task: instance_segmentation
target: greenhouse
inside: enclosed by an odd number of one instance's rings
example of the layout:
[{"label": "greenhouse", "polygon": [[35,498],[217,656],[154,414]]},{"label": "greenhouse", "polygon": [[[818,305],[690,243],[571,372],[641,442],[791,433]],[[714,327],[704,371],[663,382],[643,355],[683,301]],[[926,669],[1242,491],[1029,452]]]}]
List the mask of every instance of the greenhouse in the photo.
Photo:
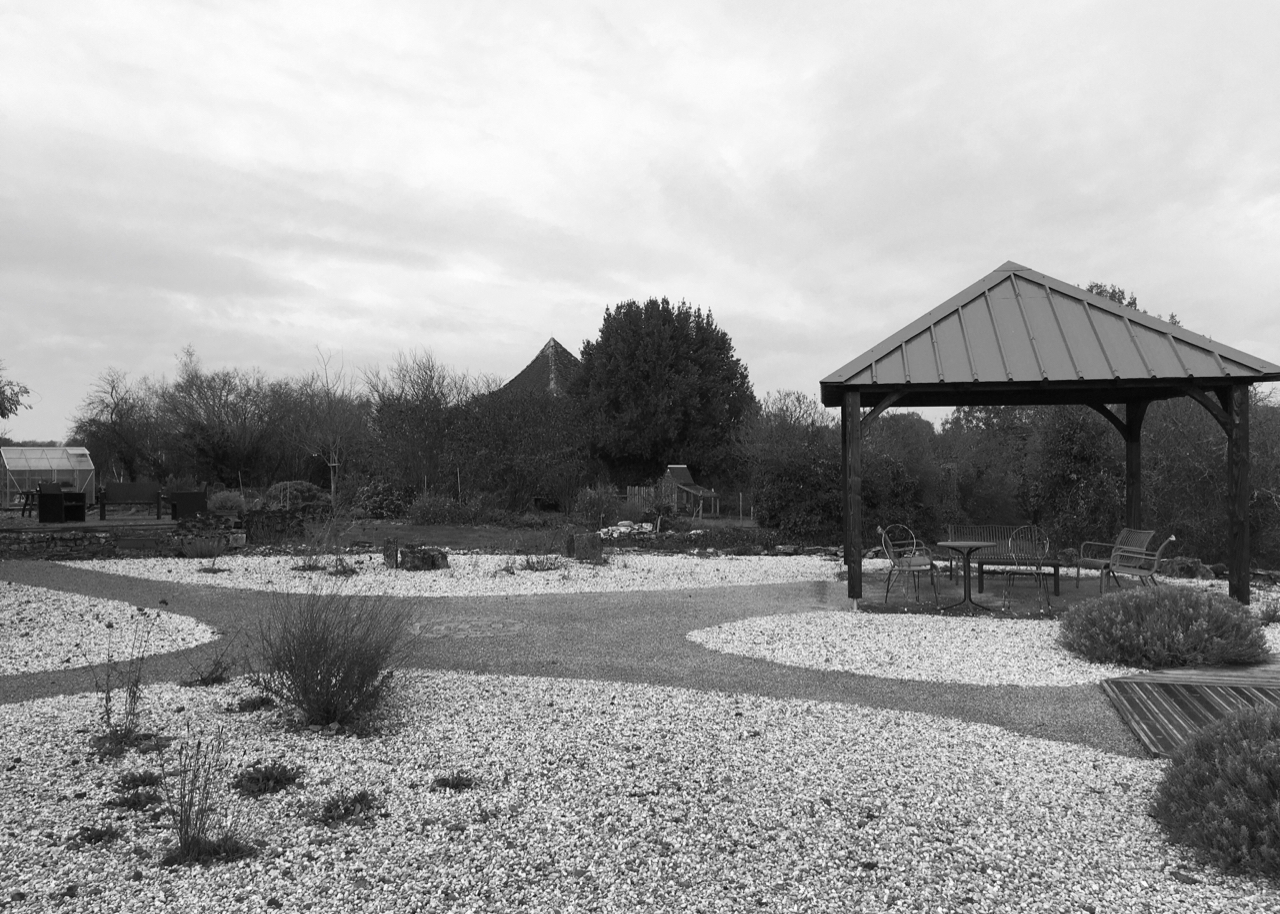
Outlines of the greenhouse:
[{"label": "greenhouse", "polygon": [[72,491],[85,493],[87,504],[95,503],[95,470],[87,449],[82,447],[0,447],[0,483],[3,500],[0,505],[10,507],[21,503],[25,492],[34,491],[40,482],[55,482]]}]

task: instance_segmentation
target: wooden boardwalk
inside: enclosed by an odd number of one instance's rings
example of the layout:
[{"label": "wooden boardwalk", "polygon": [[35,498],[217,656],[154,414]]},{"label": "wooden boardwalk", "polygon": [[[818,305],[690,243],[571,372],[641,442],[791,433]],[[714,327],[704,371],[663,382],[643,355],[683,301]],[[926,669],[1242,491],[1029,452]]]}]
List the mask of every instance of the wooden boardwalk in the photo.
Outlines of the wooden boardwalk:
[{"label": "wooden boardwalk", "polygon": [[1102,687],[1125,722],[1148,750],[1157,757],[1168,757],[1195,731],[1235,711],[1267,704],[1280,707],[1280,661],[1247,667],[1227,668],[1218,667],[1155,671],[1102,681]]}]

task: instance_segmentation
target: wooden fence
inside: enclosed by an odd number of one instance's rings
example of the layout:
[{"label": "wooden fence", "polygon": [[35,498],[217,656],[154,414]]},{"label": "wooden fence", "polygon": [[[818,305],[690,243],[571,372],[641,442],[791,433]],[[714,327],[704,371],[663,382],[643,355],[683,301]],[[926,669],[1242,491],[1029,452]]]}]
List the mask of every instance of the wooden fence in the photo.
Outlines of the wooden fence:
[{"label": "wooden fence", "polygon": [[[693,517],[734,517],[749,518],[754,516],[752,499],[749,492],[734,492],[705,497],[692,511]],[[638,505],[643,512],[653,510],[655,505],[669,500],[657,486],[627,486],[625,496],[627,504]]]}]

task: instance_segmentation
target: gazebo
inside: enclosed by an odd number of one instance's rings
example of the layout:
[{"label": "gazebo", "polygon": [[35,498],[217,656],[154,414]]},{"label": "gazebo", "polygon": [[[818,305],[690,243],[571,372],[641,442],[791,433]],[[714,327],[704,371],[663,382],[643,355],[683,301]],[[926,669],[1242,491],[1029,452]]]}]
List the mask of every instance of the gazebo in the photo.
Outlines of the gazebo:
[{"label": "gazebo", "polygon": [[889,407],[1082,404],[1096,410],[1118,430],[1126,442],[1126,524],[1141,527],[1141,426],[1150,402],[1186,395],[1204,406],[1227,435],[1229,593],[1240,602],[1249,603],[1249,385],[1280,380],[1279,366],[1009,261],[820,381],[822,405],[841,408],[844,476],[844,542],[849,598],[862,597],[861,538],[861,432]]}]

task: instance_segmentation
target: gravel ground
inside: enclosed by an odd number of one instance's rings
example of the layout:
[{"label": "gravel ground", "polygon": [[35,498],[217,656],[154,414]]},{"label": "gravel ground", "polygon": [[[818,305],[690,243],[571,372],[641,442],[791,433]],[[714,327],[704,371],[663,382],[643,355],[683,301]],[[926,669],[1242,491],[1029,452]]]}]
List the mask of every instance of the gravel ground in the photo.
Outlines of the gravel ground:
[{"label": "gravel ground", "polygon": [[169,653],[213,640],[218,636],[214,629],[181,615],[133,606],[124,602],[94,598],[8,582],[0,581],[0,675],[51,670],[105,662],[111,656],[120,657],[131,652],[136,634],[144,638],[146,654]]},{"label": "gravel ground", "polygon": [[[1272,882],[1224,876],[1165,844],[1146,808],[1164,765],[932,714],[634,684],[406,670],[380,733],[364,740],[295,730],[276,712],[228,713],[247,683],[187,690],[165,682],[145,689],[144,727],[168,735],[225,736],[227,767],[215,785],[219,810],[260,850],[253,859],[201,868],[163,868],[158,861],[171,834],[167,821],[103,806],[121,772],[162,766],[155,754],[100,761],[87,748],[97,725],[97,698],[85,693],[0,706],[0,909],[83,911],[263,911],[769,911],[1280,912],[1280,889]],[[975,683],[980,675],[1020,685],[1042,658],[1054,623],[817,612],[746,620],[689,636],[728,641],[756,629],[756,643],[803,661],[804,651],[828,657],[849,638],[876,635],[846,662],[875,662],[875,676]],[[507,557],[454,556],[452,574],[391,572],[370,555],[348,587],[391,592],[411,585],[455,588],[449,595],[610,591],[629,588],[693,588],[754,580],[831,580],[836,565],[814,558],[732,559],[629,555],[601,569],[507,573]],[[184,560],[74,564],[170,582],[280,590],[308,588],[317,575],[288,571],[297,559],[219,561],[235,572],[206,576]],[[299,785],[257,801],[232,797],[227,780],[242,765],[278,759],[305,769]],[[381,812],[364,825],[321,827],[307,817],[333,791],[365,788],[382,798]],[[969,647],[939,659],[916,643],[943,630]],[[80,827],[108,824],[122,831],[114,841],[82,846],[74,839]],[[471,773],[478,785],[466,791],[431,790],[435,777]],[[1004,639],[1001,665],[979,651],[992,637]],[[865,622],[862,632],[834,638],[835,627]],[[177,763],[177,744],[160,757],[170,769]]]},{"label": "gravel ground", "polygon": [[[513,556],[451,552],[449,569],[429,572],[412,572],[385,568],[381,554],[345,556],[359,572],[344,581],[348,592],[413,597],[471,596],[607,592],[718,587],[727,585],[832,580],[843,567],[836,559],[823,556],[765,557],[713,556],[631,553],[615,554],[603,565],[580,563],[555,556]],[[67,563],[88,570],[178,583],[273,591],[306,591],[324,572],[292,570],[303,560],[297,556],[243,555],[219,558],[216,565],[225,572],[214,574],[200,571],[211,566],[208,561],[176,558],[90,560]],[[547,570],[530,570],[528,563],[546,561]]]},{"label": "gravel ground", "polygon": [[[1163,763],[1139,761],[921,714],[610,683],[415,672],[406,674],[381,735],[360,740],[289,729],[273,711],[234,715],[223,710],[246,691],[243,683],[198,690],[164,685],[146,690],[147,726],[168,734],[225,735],[227,769],[216,781],[215,802],[261,850],[254,859],[205,867],[165,869],[157,861],[171,832],[146,814],[104,808],[120,772],[160,766],[154,755],[97,762],[85,748],[96,717],[94,697],[78,695],[0,707],[4,805],[0,813],[0,894],[17,908],[80,911],[264,911],[738,911],[1275,912],[1280,906],[1275,885],[1204,870],[1164,842],[1145,810]],[[278,759],[305,769],[298,786],[255,801],[231,796],[226,781],[242,765]],[[386,804],[368,824],[328,827],[310,824],[308,814],[334,791],[370,790]],[[117,840],[78,848],[72,840],[81,826],[119,827]],[[471,791],[431,790],[434,779],[461,771],[477,778]]]},{"label": "gravel ground", "polygon": [[[813,669],[843,671],[873,676],[982,685],[1069,686],[1145,671],[1116,665],[1088,662],[1064,649],[1058,642],[1060,626],[1056,621],[1021,620],[832,612],[814,612],[750,618],[688,633],[688,639],[712,650]],[[1264,629],[1272,653],[1280,658],[1280,624]]]}]

